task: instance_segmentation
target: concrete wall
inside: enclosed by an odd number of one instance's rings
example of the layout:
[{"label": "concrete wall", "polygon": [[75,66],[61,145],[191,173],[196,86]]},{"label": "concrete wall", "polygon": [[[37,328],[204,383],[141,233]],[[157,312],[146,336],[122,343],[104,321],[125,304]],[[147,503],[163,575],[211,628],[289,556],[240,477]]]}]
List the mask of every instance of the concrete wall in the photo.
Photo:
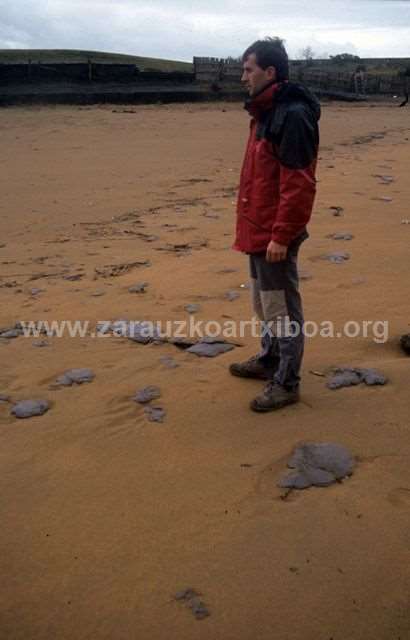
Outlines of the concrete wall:
[{"label": "concrete wall", "polygon": [[[82,84],[81,92],[89,88],[96,91],[101,84],[106,86],[97,90],[101,93],[108,90],[109,83],[117,87],[121,94],[121,84],[133,91],[149,91],[153,86],[157,91],[164,90],[186,91],[206,93],[211,96],[226,95],[230,97],[243,95],[240,80],[242,73],[242,62],[230,59],[194,57],[194,73],[184,72],[141,71],[133,64],[86,63],[48,64],[0,64],[0,83],[3,93],[10,95],[18,86],[28,94],[34,94],[40,90],[44,93],[50,85],[59,86],[63,92],[74,84]],[[400,77],[397,72],[397,59],[394,59],[395,73],[385,73],[381,75],[354,72],[355,65],[349,71],[336,65],[330,69],[328,61],[312,66],[300,62],[291,64],[291,79],[305,84],[322,95],[334,95],[347,99],[355,99],[364,95],[402,95],[408,86],[410,78]],[[360,64],[366,64],[371,61],[362,60]],[[402,59],[404,66],[408,59]],[[391,63],[386,59],[386,65]]]},{"label": "concrete wall", "polygon": [[103,82],[136,83],[143,82],[169,82],[186,83],[193,82],[195,74],[183,72],[139,71],[136,65],[130,64],[90,63],[67,63],[43,64],[39,63],[19,64],[0,64],[0,85],[31,83]]},{"label": "concrete wall", "polygon": [[346,92],[372,95],[373,94],[387,95],[402,94],[406,85],[406,80],[396,74],[390,74],[376,75],[365,73],[356,73],[349,71],[309,70],[309,67],[303,66],[291,68],[291,80],[300,82],[312,88],[328,90],[336,90]]},{"label": "concrete wall", "polygon": [[239,83],[242,73],[242,63],[228,59],[206,58],[194,57],[193,59],[195,78],[199,83],[210,84],[214,83],[233,84]]},{"label": "concrete wall", "polygon": [[[401,94],[406,86],[405,79],[399,76],[396,70],[390,74],[375,75],[364,72],[358,75],[354,72],[359,63],[355,63],[350,70],[341,69],[336,63],[333,69],[329,69],[329,60],[318,61],[314,60],[314,68],[299,62],[290,65],[290,79],[304,84],[312,88],[349,93],[368,94]],[[194,63],[195,77],[201,84],[218,85],[222,88],[228,85],[239,85],[242,72],[242,62],[215,58],[202,58],[194,57]],[[372,60],[360,60],[360,65],[371,66],[384,64],[388,67],[394,64],[397,69],[398,62],[402,63],[405,69],[407,61],[410,68],[410,59],[398,59]]]}]

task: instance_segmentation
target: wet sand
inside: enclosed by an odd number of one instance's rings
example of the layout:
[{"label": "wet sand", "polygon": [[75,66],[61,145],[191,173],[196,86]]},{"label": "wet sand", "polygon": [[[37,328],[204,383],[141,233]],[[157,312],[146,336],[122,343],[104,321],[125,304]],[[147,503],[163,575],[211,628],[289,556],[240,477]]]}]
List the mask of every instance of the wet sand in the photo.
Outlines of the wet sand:
[{"label": "wet sand", "polygon": [[[301,281],[307,321],[331,320],[340,331],[347,320],[389,321],[389,339],[379,344],[370,337],[310,338],[306,343],[301,404],[262,416],[249,411],[249,402],[264,385],[230,377],[227,366],[256,352],[258,342],[247,335],[233,351],[215,358],[199,358],[169,345],[140,345],[121,338],[48,338],[49,346],[37,348],[30,337],[0,342],[0,391],[13,399],[46,398],[53,406],[44,416],[20,421],[10,415],[11,403],[0,403],[1,466],[2,470],[0,637],[9,640],[157,639],[290,640],[401,640],[410,636],[409,594],[410,502],[409,360],[398,348],[399,335],[410,331],[409,271],[409,208],[409,111],[392,105],[324,105],[316,209],[299,259],[302,272],[312,277]],[[2,138],[0,224],[0,327],[22,320],[84,320],[93,331],[97,321],[117,319],[187,320],[184,304],[201,304],[196,320],[250,319],[246,257],[231,250],[236,190],[249,119],[238,104],[131,107],[11,108],[0,111]],[[275,485],[294,446],[304,440],[340,442],[358,458],[352,478],[332,486],[287,494]],[[375,367],[390,377],[385,387],[358,387],[329,391],[319,373],[339,365]],[[167,414],[163,424],[148,422],[143,408],[130,398],[146,385],[159,385]],[[91,384],[52,390],[48,387],[67,368],[90,367],[97,376]],[[200,622],[174,595],[187,586],[199,592],[211,615]],[[332,251],[347,251],[351,258],[341,265],[317,258]],[[151,263],[116,275],[112,267],[146,260]],[[150,283],[145,293],[131,295],[127,288],[141,281]],[[354,235],[351,241],[336,241],[326,236],[342,231]],[[169,355],[180,365],[170,370],[160,360]],[[169,246],[188,243],[192,250],[171,251]],[[232,289],[241,295],[231,302],[223,296]],[[331,207],[343,207],[342,216],[334,216]],[[395,178],[384,185],[378,174]]]}]

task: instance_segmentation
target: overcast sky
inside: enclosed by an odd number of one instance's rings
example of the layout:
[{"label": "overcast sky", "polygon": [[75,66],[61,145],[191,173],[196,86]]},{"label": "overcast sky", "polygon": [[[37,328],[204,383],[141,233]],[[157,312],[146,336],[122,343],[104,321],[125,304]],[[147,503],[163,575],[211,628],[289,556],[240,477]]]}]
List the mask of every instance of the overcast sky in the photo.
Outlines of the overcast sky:
[{"label": "overcast sky", "polygon": [[410,0],[400,0],[284,0],[206,0],[92,0],[0,0],[0,48],[64,48],[108,51],[153,57],[192,61],[193,56],[238,56],[255,39],[269,35],[276,35],[285,38],[289,54],[297,58],[302,48],[310,45],[317,56],[347,52],[366,57],[410,57]]}]

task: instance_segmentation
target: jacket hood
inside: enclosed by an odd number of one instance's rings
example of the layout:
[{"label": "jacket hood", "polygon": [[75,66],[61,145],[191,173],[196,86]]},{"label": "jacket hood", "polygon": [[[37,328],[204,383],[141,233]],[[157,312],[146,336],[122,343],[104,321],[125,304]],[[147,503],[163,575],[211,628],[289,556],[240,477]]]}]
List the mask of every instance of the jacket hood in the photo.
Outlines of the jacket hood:
[{"label": "jacket hood", "polygon": [[287,82],[281,85],[280,88],[275,97],[275,103],[279,104],[279,103],[302,102],[306,103],[316,118],[317,122],[320,119],[321,111],[320,103],[314,94],[306,87],[300,84]]}]

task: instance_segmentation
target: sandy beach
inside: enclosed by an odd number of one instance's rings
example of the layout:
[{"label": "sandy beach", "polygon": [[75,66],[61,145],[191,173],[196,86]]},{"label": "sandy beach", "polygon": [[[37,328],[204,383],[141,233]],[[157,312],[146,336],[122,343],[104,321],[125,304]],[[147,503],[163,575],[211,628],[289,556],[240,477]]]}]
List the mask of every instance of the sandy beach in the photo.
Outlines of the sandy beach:
[{"label": "sandy beach", "polygon": [[[190,320],[184,305],[199,304],[195,319],[207,321],[251,319],[246,256],[232,251],[236,192],[248,128],[248,116],[239,103],[188,105],[9,108],[0,111],[2,141],[0,221],[0,328],[31,320],[89,322],[85,337],[51,336],[41,348],[35,338],[0,339],[0,393],[10,399],[0,403],[0,452],[2,468],[0,638],[7,640],[319,640],[404,640],[410,637],[410,481],[409,360],[399,348],[399,335],[410,332],[409,109],[390,104],[324,104],[321,125],[321,147],[315,210],[299,260],[306,321],[331,321],[341,333],[346,321],[371,322],[368,336],[307,339],[300,404],[260,416],[250,411],[249,403],[264,383],[230,377],[228,365],[257,353],[257,340],[246,334],[231,352],[204,359],[169,344],[137,344],[123,337],[92,337],[97,322],[119,319],[163,321]],[[276,484],[295,445],[307,441],[342,443],[354,454],[357,464],[352,477],[329,487],[286,492]],[[377,368],[390,379],[386,386],[327,389],[324,374],[340,365]],[[166,415],[162,423],[151,422],[132,396],[146,385],[158,385]],[[31,398],[48,400],[51,409],[41,417],[19,420],[9,413],[13,403]],[[55,389],[52,382],[67,369],[92,368],[96,378],[91,383]],[[211,615],[200,621],[176,594],[187,587],[197,591]],[[330,252],[348,252],[348,259],[339,264],[320,258]],[[129,286],[146,281],[146,293],[129,293]],[[388,322],[386,341],[371,332]],[[330,234],[351,233],[352,240],[334,240]]]}]

